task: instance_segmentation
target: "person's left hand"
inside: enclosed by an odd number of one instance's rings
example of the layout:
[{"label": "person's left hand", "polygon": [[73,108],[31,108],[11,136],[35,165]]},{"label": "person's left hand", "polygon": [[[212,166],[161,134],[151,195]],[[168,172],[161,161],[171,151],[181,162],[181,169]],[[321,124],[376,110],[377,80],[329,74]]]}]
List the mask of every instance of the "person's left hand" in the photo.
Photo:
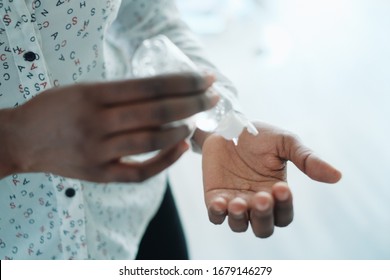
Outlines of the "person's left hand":
[{"label": "person's left hand", "polygon": [[203,160],[202,164],[205,199],[210,221],[215,224],[222,224],[227,215],[230,228],[236,232],[242,232],[247,230],[249,222],[255,235],[262,238],[269,237],[274,232],[274,226],[286,226],[293,221],[293,209],[292,194],[286,182],[287,176],[286,166],[288,161],[292,161],[299,169],[313,179],[321,182],[334,183],[340,180],[341,174],[338,170],[316,156],[295,137],[290,133],[264,123],[256,122],[256,126],[259,131],[258,135],[254,136],[245,131],[241,135],[236,147],[232,141],[227,141],[220,136],[214,135],[209,136],[205,141],[202,148]]}]

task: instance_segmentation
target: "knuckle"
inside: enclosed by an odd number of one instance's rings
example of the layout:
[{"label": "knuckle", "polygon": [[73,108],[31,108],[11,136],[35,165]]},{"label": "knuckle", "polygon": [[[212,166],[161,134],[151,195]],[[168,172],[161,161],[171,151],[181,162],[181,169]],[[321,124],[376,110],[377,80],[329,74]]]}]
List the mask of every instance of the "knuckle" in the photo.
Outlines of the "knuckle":
[{"label": "knuckle", "polygon": [[300,139],[298,135],[294,133],[287,131],[283,131],[281,134],[284,143],[291,147],[296,146],[300,141]]},{"label": "knuckle", "polygon": [[283,158],[291,158],[291,155],[294,147],[295,147],[297,139],[295,135],[287,131],[281,131],[279,135],[280,135],[279,140],[277,143],[277,146],[279,151],[282,156],[283,154]]},{"label": "knuckle", "polygon": [[282,131],[284,132],[281,132],[281,137],[283,142],[287,144],[291,144],[291,143],[295,142],[296,136],[291,133],[286,131]]}]

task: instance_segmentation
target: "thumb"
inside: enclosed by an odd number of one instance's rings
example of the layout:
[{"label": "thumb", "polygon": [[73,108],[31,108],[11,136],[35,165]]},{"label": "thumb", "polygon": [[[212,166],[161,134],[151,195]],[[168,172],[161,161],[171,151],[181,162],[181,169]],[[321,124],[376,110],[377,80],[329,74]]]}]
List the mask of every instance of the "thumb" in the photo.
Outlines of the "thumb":
[{"label": "thumb", "polygon": [[312,179],[320,182],[329,183],[335,183],[339,181],[342,176],[341,172],[331,165],[313,153],[313,151],[302,144],[296,137],[292,136],[287,136],[283,144],[285,146],[283,150],[286,151],[286,160],[290,160],[292,162],[304,173]]}]

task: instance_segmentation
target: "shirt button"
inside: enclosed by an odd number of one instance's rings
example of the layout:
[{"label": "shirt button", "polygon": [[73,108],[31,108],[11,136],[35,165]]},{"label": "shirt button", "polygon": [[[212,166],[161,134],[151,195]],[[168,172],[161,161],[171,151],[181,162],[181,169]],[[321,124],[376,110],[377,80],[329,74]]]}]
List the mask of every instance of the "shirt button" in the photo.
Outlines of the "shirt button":
[{"label": "shirt button", "polygon": [[23,56],[23,58],[27,61],[32,62],[32,61],[36,60],[37,57],[35,53],[30,51],[28,52],[26,52]]},{"label": "shirt button", "polygon": [[74,188],[68,188],[67,190],[66,188],[65,195],[70,198],[71,198],[75,196],[76,192]]}]

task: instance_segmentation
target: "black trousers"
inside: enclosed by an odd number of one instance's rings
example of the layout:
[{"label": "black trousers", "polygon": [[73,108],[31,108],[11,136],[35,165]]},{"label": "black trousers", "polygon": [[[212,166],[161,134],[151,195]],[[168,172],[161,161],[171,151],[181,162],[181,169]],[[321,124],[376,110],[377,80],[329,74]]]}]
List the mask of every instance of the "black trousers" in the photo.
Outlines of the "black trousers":
[{"label": "black trousers", "polygon": [[155,216],[150,223],[141,241],[138,253],[136,259],[141,260],[187,260],[189,257],[185,238],[182,226],[170,187],[168,184],[167,190],[164,196],[161,206]]}]

